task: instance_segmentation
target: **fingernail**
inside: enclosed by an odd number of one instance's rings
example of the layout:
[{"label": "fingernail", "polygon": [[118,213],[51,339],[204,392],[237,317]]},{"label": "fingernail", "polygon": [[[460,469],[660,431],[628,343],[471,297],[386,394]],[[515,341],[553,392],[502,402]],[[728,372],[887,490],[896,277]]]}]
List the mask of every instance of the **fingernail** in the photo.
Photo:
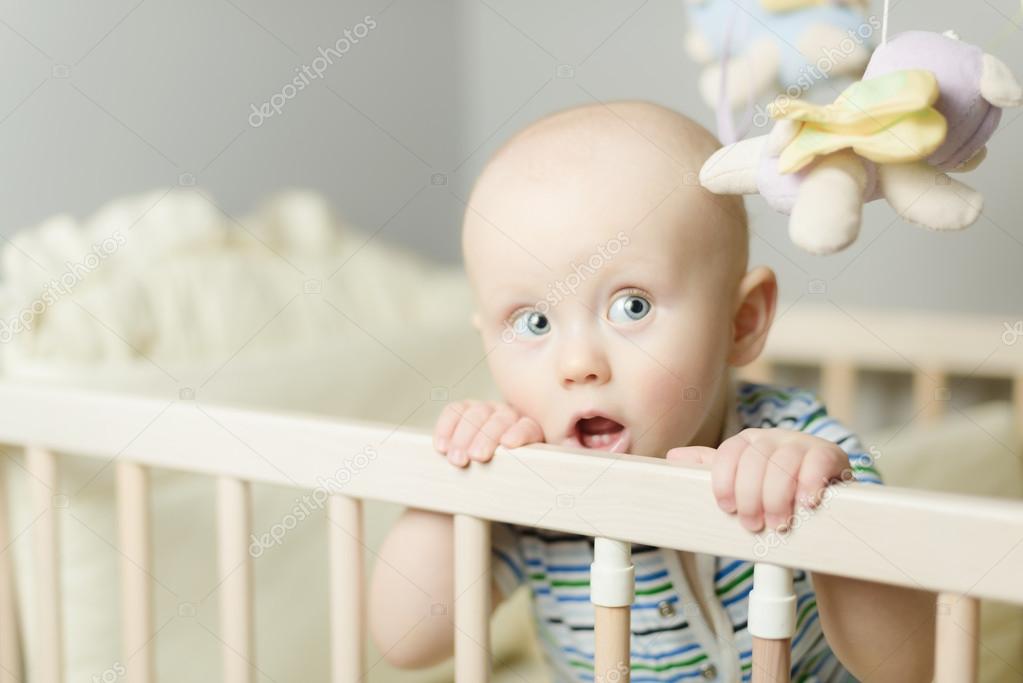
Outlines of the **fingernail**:
[{"label": "fingernail", "polygon": [[757,518],[751,517],[741,517],[741,523],[743,527],[752,532],[758,532],[762,527],[762,521]]},{"label": "fingernail", "polygon": [[468,453],[468,459],[473,460],[480,460],[481,452],[479,448],[472,448]]},{"label": "fingernail", "polygon": [[447,439],[443,437],[438,437],[435,441],[435,446],[437,450],[441,451],[445,451],[448,445]]},{"label": "fingernail", "polygon": [[455,448],[451,450],[448,454],[450,460],[453,464],[458,465],[463,465],[466,461],[466,457],[464,452],[460,449]]}]

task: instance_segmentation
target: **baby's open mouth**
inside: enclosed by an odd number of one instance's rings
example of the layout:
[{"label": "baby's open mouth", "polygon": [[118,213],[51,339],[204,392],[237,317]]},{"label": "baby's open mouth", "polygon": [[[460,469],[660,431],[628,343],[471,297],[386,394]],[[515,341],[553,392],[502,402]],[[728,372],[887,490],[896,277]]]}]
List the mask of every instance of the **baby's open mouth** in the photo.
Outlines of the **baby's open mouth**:
[{"label": "baby's open mouth", "polygon": [[600,415],[579,419],[575,424],[574,431],[568,440],[572,445],[590,449],[621,453],[626,453],[630,445],[630,434],[628,428],[613,419]]}]

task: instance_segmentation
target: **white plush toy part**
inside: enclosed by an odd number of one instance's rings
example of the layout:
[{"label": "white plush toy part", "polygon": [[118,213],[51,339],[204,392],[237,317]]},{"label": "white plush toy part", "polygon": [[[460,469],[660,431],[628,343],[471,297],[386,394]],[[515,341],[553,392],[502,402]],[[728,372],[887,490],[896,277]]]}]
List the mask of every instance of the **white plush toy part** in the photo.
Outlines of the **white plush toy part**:
[{"label": "white plush toy part", "polygon": [[876,49],[862,80],[852,85],[831,105],[822,106],[781,98],[768,109],[778,121],[769,135],[748,139],[721,149],[706,162],[699,176],[704,187],[718,194],[761,194],[773,209],[791,215],[789,229],[793,242],[810,253],[825,254],[839,251],[854,242],[860,230],[863,203],[884,198],[904,220],[935,230],[958,230],[973,224],[982,212],[983,196],[946,173],[970,171],[984,161],[987,143],[999,124],[1003,108],[1023,105],[1023,92],[1006,64],[950,33],[911,31],[900,34]]}]

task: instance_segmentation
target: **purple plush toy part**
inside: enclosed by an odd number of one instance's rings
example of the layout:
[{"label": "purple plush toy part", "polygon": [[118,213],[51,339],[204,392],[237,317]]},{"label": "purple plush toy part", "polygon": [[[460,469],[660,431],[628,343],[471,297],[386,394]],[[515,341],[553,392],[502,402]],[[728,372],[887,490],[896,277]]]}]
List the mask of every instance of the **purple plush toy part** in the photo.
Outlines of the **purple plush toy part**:
[{"label": "purple plush toy part", "polygon": [[[792,216],[788,229],[794,242],[805,250],[820,254],[837,252],[852,243],[859,233],[863,203],[884,198],[904,220],[935,230],[960,230],[976,221],[982,209],[983,196],[945,173],[970,171],[985,159],[987,144],[1000,123],[1002,108],[1023,105],[1023,91],[1005,64],[976,46],[962,41],[952,32],[941,34],[911,30],[892,38],[875,50],[862,79],[864,83],[901,72],[931,74],[937,87],[936,100],[929,106],[947,126],[925,157],[866,158],[853,151],[862,139],[850,134],[833,153],[823,152],[794,174],[779,171],[781,154],[802,129],[798,120],[780,120],[770,134],[729,145],[711,157],[701,171],[701,183],[711,191],[723,194],[761,194],[773,209]],[[902,118],[882,124],[878,124],[897,128]]]},{"label": "purple plush toy part", "polygon": [[1001,120],[1002,109],[985,100],[980,89],[984,66],[984,51],[980,48],[947,35],[921,31],[910,31],[900,34],[875,50],[863,77],[866,80],[908,68],[924,69],[932,72],[939,82],[941,93],[934,107],[946,117],[949,132],[943,145],[926,160],[940,171],[952,170],[967,161],[987,143]]}]

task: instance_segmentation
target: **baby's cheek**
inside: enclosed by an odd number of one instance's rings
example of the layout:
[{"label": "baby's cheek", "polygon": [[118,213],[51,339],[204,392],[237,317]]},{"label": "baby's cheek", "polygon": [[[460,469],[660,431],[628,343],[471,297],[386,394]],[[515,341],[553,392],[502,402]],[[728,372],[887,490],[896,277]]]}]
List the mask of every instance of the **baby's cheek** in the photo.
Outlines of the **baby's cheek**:
[{"label": "baby's cheek", "polygon": [[676,441],[684,404],[684,395],[685,383],[663,368],[658,367],[637,374],[629,383],[629,393],[633,403],[626,409],[636,417],[635,434],[642,434],[640,445],[644,455],[662,456],[670,446],[678,445]]},{"label": "baby's cheek", "polygon": [[709,403],[717,383],[713,368],[717,365],[713,363],[698,363],[690,367],[656,368],[643,373],[642,381],[636,383],[635,390],[647,416],[646,420],[651,429],[651,437],[656,433],[659,443],[655,446],[667,448],[687,445],[689,440],[697,433],[708,411]]},{"label": "baby's cheek", "polygon": [[686,385],[684,378],[677,376],[673,372],[663,368],[649,370],[642,382],[645,388],[645,392],[655,406],[661,406],[662,412],[670,406],[683,398],[683,391]]},{"label": "baby's cheek", "polygon": [[518,368],[510,367],[496,367],[492,364],[491,372],[498,390],[501,400],[512,407],[520,414],[536,420],[542,427],[546,437],[552,425],[546,423],[546,419],[551,415],[550,407],[547,403],[548,393],[537,389],[537,384],[530,374]]}]

